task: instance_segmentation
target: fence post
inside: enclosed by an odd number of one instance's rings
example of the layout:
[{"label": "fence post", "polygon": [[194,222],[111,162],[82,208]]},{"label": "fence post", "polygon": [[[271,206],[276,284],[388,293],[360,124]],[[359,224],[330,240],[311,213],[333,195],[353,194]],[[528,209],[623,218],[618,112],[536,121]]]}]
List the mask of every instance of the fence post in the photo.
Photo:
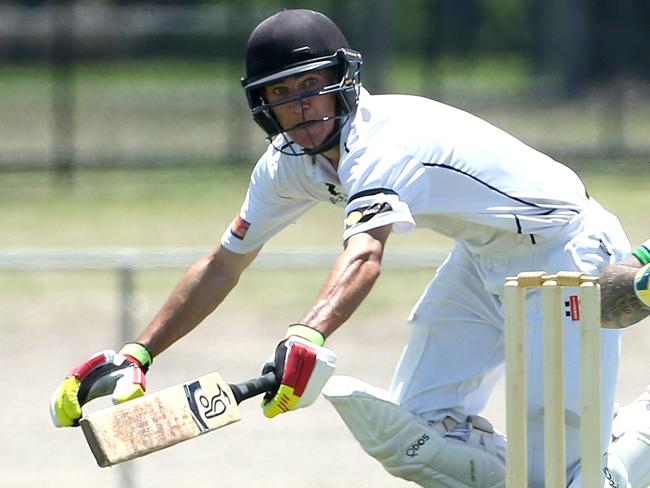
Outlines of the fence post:
[{"label": "fence post", "polygon": [[[118,344],[121,345],[134,339],[134,329],[133,308],[135,301],[135,284],[134,277],[135,271],[133,266],[125,265],[117,269],[118,273],[119,293],[119,302],[120,318]],[[135,480],[135,460],[121,465],[117,466],[115,486],[118,488],[136,488],[137,484]]]},{"label": "fence post", "polygon": [[366,28],[367,44],[366,51],[371,62],[367,64],[364,69],[369,75],[364,79],[369,80],[368,84],[374,92],[381,93],[385,91],[387,87],[387,80],[391,62],[391,53],[392,38],[394,27],[394,11],[392,2],[385,0],[378,0],[370,1],[366,0],[365,5],[367,11],[372,12],[373,21],[367,23]]},{"label": "fence post", "polygon": [[603,156],[613,158],[625,154],[625,89],[622,78],[614,77],[608,84],[604,98],[603,104],[602,121],[600,141]]},{"label": "fence post", "polygon": [[74,21],[73,2],[69,0],[62,0],[53,7],[53,20],[51,56],[52,66],[52,111],[52,148],[53,166],[59,178],[69,177],[73,169],[75,156],[74,101],[74,83],[73,68],[74,46]]}]

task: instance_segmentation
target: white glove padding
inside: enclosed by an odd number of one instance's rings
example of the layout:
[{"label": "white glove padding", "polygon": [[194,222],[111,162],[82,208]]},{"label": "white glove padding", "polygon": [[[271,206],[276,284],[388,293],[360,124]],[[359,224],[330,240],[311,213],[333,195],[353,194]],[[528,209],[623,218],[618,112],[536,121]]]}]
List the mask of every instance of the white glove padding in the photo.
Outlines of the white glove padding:
[{"label": "white glove padding", "polygon": [[285,412],[308,406],[315,402],[322,388],[334,372],[336,363],[336,355],[330,350],[301,337],[291,336],[279,344],[272,359],[263,366],[263,373],[274,371],[278,379],[279,388],[265,397],[262,404],[264,415],[270,418]]},{"label": "white glove padding", "polygon": [[79,400],[82,405],[96,398],[110,394],[113,403],[118,404],[143,395],[146,388],[146,379],[141,366],[125,356],[110,350],[104,352],[106,356],[106,362],[93,370],[87,377],[82,379],[78,395]]},{"label": "white glove padding", "polygon": [[118,354],[113,350],[105,350],[97,353],[73,368],[53,393],[50,404],[50,414],[55,427],[76,426],[82,415],[81,407],[92,399],[102,396],[112,394],[113,403],[117,404],[143,395],[146,389],[145,371],[151,362],[150,353],[146,354],[148,360],[138,360],[136,356],[143,356],[138,352],[145,347],[134,343],[128,343]]}]

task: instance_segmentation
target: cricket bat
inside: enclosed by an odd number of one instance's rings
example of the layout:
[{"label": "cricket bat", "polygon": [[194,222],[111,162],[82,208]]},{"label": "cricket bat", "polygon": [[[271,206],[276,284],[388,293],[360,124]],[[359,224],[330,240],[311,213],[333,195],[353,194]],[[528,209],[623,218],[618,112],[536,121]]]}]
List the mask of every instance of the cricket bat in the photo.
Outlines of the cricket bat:
[{"label": "cricket bat", "polygon": [[240,420],[238,404],[242,401],[277,387],[275,375],[271,373],[237,384],[228,384],[215,372],[179,385],[173,386],[136,399],[91,413],[79,421],[91,451],[100,467],[115,465],[171,446],[225,426]]}]

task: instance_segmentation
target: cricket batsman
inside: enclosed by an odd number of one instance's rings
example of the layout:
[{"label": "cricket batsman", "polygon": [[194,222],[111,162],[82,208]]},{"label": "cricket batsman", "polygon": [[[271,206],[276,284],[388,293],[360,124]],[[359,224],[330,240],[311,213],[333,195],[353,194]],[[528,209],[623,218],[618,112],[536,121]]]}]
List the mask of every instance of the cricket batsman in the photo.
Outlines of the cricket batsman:
[{"label": "cricket batsman", "polygon": [[[420,227],[454,238],[455,246],[415,304],[408,319],[409,336],[389,389],[381,390],[355,380],[332,377],[324,392],[363,448],[393,475],[427,487],[504,487],[505,437],[480,415],[502,373],[504,360],[503,287],[505,277],[532,270],[583,272],[604,278],[602,348],[602,467],[608,474],[606,486],[641,487],[650,483],[650,392],[619,411],[612,427],[621,329],[647,316],[650,241],[633,252],[618,219],[599,204],[572,170],[476,116],[439,102],[415,96],[370,94],[361,84],[362,57],[327,16],[311,10],[297,9],[278,12],[257,25],[248,40],[243,88],[253,117],[270,142],[252,171],[249,188],[240,210],[212,252],[191,267],[143,333],[119,352],[103,351],[74,368],[52,396],[51,413],[56,426],[76,425],[81,415],[81,399],[111,393],[117,403],[144,393],[146,371],[158,355],[190,331],[220,305],[267,241],[321,201],[342,207],[343,249],[310,307],[286,332],[262,370],[275,372],[280,387],[266,396],[261,408],[269,418],[311,404],[332,374],[333,354],[325,346],[325,340],[350,318],[380,275],[384,250],[390,237]],[[541,309],[529,306],[528,396],[530,486],[544,487],[541,339]],[[574,326],[565,328],[567,438],[567,478],[572,488],[580,487],[579,420],[579,339]],[[610,303],[627,304],[614,310]]]}]

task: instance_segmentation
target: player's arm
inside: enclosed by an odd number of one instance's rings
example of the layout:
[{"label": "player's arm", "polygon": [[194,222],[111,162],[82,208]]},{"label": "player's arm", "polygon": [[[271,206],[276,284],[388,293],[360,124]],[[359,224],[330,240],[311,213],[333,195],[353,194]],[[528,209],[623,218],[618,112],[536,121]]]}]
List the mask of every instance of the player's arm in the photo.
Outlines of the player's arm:
[{"label": "player's arm", "polygon": [[101,351],[74,367],[56,389],[51,397],[50,412],[53,423],[59,427],[77,425],[82,413],[81,407],[86,402],[96,397],[111,394],[114,403],[120,403],[143,395],[146,388],[145,374],[154,357],[193,329],[220,304],[237,283],[241,274],[257,255],[259,249],[247,254],[236,254],[219,245],[212,252],[195,263],[185,274],[153,320],[135,342],[126,344],[117,354],[114,350]]},{"label": "player's arm", "polygon": [[146,346],[153,356],[156,356],[201,323],[224,299],[237,283],[242,273],[252,262],[261,248],[247,254],[236,254],[219,245],[209,254],[198,261],[186,272],[153,320],[136,340]]},{"label": "player's arm", "polygon": [[[609,329],[621,329],[635,324],[650,315],[650,304],[644,303],[635,291],[642,284],[643,276],[642,268],[646,269],[645,281],[647,284],[647,266],[635,251],[635,254],[617,263],[607,267],[600,278],[601,286],[601,316],[602,326]],[[640,249],[646,247],[642,245]]]},{"label": "player's arm", "polygon": [[391,224],[352,235],[346,241],[344,250],[333,266],[315,302],[303,316],[299,324],[294,324],[288,328],[286,338],[279,343],[273,356],[264,366],[263,373],[274,371],[279,388],[266,395],[262,405],[266,417],[273,417],[281,413],[307,406],[314,402],[328,379],[333,374],[336,358],[333,352],[323,347],[327,337],[350,317],[367,295],[380,274],[384,247],[393,225]]},{"label": "player's arm", "polygon": [[314,303],[301,319],[300,323],[320,331],[326,338],[348,319],[366,297],[380,274],[385,243],[391,231],[392,225],[391,224],[353,235],[346,240],[344,250],[333,266],[324,285]]}]

